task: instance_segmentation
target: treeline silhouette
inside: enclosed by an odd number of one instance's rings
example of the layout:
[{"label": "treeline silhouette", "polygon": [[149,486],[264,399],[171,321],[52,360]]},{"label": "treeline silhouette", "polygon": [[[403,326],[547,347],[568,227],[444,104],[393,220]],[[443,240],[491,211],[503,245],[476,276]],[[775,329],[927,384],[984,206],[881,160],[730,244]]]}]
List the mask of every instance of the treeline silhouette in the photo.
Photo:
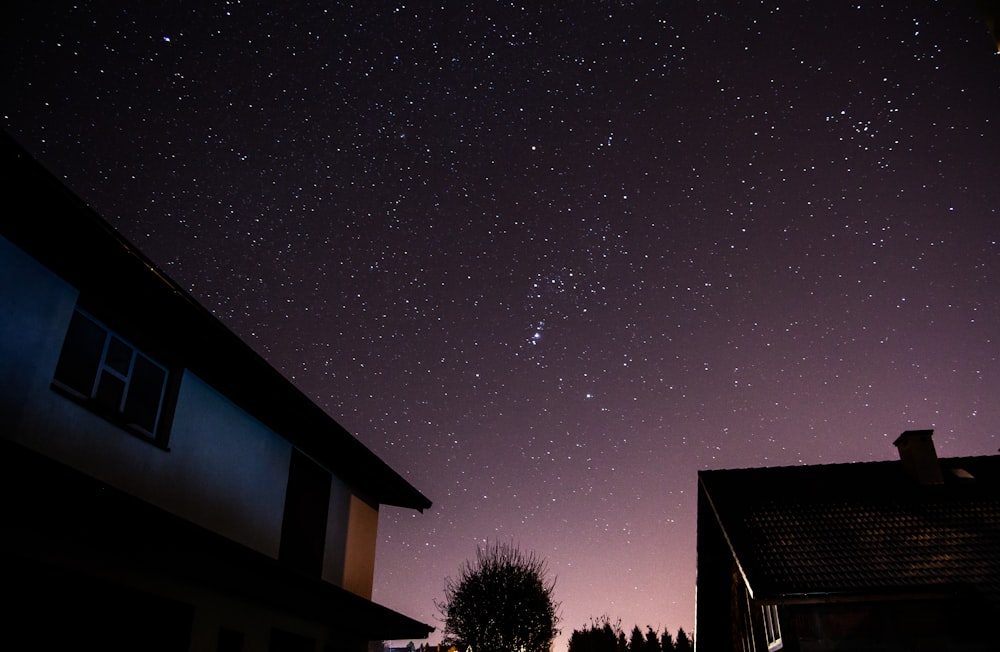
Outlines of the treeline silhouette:
[{"label": "treeline silhouette", "polygon": [[627,638],[620,621],[612,622],[608,616],[592,619],[589,626],[572,632],[568,646],[568,652],[693,652],[694,644],[693,637],[689,637],[683,628],[679,628],[675,639],[665,627],[661,633],[647,625],[645,633],[636,624]]}]

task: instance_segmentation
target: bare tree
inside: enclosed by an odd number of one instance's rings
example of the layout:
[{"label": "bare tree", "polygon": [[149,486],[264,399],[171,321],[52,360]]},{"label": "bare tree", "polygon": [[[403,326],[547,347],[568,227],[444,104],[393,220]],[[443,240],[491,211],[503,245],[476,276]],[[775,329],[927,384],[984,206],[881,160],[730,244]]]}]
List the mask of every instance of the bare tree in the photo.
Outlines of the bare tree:
[{"label": "bare tree", "polygon": [[555,637],[559,632],[556,626],[559,620],[558,605],[553,599],[555,580],[549,580],[545,562],[532,552],[526,554],[513,545],[496,543],[492,546],[478,547],[474,564],[467,561],[462,565],[457,579],[447,578],[445,582],[445,600],[437,606],[444,620],[444,643],[458,645],[460,649],[471,647],[474,652],[548,652]]}]

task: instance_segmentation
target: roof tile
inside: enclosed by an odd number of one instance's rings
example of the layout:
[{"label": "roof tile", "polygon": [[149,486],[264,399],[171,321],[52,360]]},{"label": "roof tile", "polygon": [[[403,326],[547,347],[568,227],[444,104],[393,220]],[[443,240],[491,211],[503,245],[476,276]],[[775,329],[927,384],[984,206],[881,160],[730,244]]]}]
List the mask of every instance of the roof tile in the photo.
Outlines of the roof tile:
[{"label": "roof tile", "polygon": [[[699,474],[737,558],[757,599],[822,594],[853,594],[922,590],[975,590],[1000,605],[1000,456],[940,460],[946,471],[944,485],[920,486],[903,474],[899,462],[887,462],[711,471]],[[976,479],[946,472],[960,467]]]}]

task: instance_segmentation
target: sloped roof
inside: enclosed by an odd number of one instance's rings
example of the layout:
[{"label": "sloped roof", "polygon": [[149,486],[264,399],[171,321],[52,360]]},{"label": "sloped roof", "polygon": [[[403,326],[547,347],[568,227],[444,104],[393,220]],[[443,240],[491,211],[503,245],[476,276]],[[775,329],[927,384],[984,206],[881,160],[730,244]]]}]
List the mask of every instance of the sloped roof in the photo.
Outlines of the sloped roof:
[{"label": "sloped roof", "polygon": [[7,206],[29,207],[21,218],[12,207],[0,222],[0,233],[101,306],[103,315],[116,310],[127,312],[127,323],[138,325],[138,332],[122,333],[155,356],[192,371],[236,404],[378,503],[422,510],[431,507],[431,501],[333,419],[169,277],[29,155],[5,132],[0,135],[0,177]]},{"label": "sloped roof", "polygon": [[1000,607],[1000,456],[940,459],[945,478],[943,485],[920,485],[905,474],[899,461],[808,466],[706,471],[698,473],[700,482],[755,600],[785,601],[900,594],[949,594],[973,591]]}]

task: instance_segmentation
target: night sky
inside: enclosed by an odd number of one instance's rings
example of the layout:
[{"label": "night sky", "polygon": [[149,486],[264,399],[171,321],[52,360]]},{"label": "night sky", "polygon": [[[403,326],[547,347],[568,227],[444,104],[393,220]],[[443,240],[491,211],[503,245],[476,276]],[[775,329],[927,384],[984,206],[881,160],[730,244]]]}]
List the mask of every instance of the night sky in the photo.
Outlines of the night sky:
[{"label": "night sky", "polygon": [[485,541],[513,542],[547,559],[563,609],[563,638],[603,613],[625,625],[694,628],[696,473],[700,469],[894,459],[893,438],[908,428],[933,428],[941,456],[994,454],[1000,444],[1000,163],[1000,58],[974,3],[706,2],[467,3],[14,2],[4,21],[0,114],[8,131],[192,295],[435,503],[426,514],[392,508],[382,510],[374,599],[436,627],[444,580]]}]

